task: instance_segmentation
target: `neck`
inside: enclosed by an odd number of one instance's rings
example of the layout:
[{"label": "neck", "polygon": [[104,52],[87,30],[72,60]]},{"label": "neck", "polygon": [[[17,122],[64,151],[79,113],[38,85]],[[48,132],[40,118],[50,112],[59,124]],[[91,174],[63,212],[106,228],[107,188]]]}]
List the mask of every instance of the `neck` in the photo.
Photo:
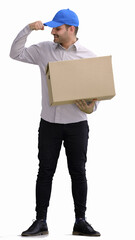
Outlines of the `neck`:
[{"label": "neck", "polygon": [[77,41],[77,38],[76,37],[70,41],[62,43],[61,42],[62,48],[63,46],[66,50],[67,49]]}]

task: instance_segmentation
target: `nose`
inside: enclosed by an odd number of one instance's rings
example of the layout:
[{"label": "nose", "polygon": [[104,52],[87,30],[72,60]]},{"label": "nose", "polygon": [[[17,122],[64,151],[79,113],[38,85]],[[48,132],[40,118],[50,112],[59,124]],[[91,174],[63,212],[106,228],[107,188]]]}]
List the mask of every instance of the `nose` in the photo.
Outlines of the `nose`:
[{"label": "nose", "polygon": [[53,28],[51,32],[52,35],[56,34],[55,33],[55,28]]}]

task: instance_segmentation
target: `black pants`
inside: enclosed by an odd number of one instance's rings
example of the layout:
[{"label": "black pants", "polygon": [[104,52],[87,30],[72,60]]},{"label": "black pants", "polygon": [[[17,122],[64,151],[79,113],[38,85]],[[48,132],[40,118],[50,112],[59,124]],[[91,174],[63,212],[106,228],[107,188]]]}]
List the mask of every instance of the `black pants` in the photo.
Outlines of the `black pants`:
[{"label": "black pants", "polygon": [[46,122],[45,120],[41,119],[39,130],[39,151],[38,155],[39,161],[39,170],[37,178],[36,189],[36,205],[37,219],[46,219],[47,215],[47,210],[49,203],[51,192],[52,182],[53,176],[55,172],[60,151],[63,140],[64,142],[64,147],[65,147],[68,164],[69,173],[71,177],[72,183],[72,193],[74,201],[75,211],[76,218],[85,217],[86,206],[87,188],[87,184],[85,167],[87,150],[88,138],[89,129],[87,121],[83,121],[78,123],[66,124],[59,124]]}]

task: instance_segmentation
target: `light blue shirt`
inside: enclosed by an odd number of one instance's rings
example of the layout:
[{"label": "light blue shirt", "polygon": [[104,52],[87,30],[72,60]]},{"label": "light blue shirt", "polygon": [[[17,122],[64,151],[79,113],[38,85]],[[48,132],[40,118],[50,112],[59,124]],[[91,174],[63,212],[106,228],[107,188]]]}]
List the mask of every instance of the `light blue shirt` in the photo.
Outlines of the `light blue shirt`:
[{"label": "light blue shirt", "polygon": [[[27,48],[25,46],[26,41],[28,36],[32,31],[28,25],[18,34],[13,43],[11,49],[10,53],[10,57],[16,60],[24,62],[38,65],[40,69],[41,74],[42,86],[42,105],[41,118],[49,122],[56,123],[63,123],[61,124],[73,123],[82,121],[87,120],[87,114],[83,112],[74,104],[69,104],[54,106],[50,106],[49,101],[48,89],[45,70],[48,63],[49,62],[68,60],[96,57],[94,53],[82,46],[80,44],[78,40],[72,45],[67,49],[64,48],[59,44],[49,41],[42,42],[38,44],[35,44]],[[94,111],[97,109],[98,102],[95,103]]]}]

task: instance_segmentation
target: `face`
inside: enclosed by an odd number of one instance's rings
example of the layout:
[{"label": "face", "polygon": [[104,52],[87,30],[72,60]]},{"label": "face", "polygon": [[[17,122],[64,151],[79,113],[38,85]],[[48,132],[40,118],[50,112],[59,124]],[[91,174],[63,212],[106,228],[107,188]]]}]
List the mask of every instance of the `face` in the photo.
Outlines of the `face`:
[{"label": "face", "polygon": [[63,45],[69,41],[70,41],[71,36],[70,32],[70,28],[66,28],[66,26],[64,25],[62,25],[58,27],[52,29],[51,33],[54,37],[54,42],[57,43],[61,43],[59,44]]}]

